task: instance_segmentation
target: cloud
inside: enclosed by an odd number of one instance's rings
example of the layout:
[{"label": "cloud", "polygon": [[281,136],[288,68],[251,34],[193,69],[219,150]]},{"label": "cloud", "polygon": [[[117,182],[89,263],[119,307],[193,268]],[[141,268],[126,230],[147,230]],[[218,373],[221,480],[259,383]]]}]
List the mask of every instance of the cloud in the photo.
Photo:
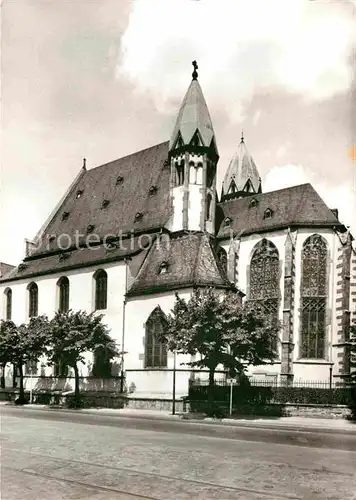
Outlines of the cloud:
[{"label": "cloud", "polygon": [[270,191],[305,183],[311,183],[321,197],[329,208],[337,208],[339,212],[339,220],[347,226],[350,226],[352,234],[356,237],[356,191],[351,182],[345,182],[332,186],[320,180],[320,176],[311,170],[300,165],[290,164],[275,166],[269,171],[264,180],[263,185],[264,192]]},{"label": "cloud", "polygon": [[256,92],[272,87],[282,88],[290,92],[300,93],[307,99],[326,99],[338,92],[347,91],[351,80],[349,58],[352,42],[355,38],[352,11],[356,6],[350,2],[316,2],[276,0],[226,0],[222,1],[210,0],[195,2],[188,0],[142,0],[133,4],[127,28],[122,39],[122,52],[116,75],[126,77],[133,81],[138,91],[151,92],[160,111],[171,112],[171,102],[181,99],[189,78],[191,60],[195,59],[199,62],[201,79],[211,108],[224,107],[233,121],[240,119],[245,105]]}]

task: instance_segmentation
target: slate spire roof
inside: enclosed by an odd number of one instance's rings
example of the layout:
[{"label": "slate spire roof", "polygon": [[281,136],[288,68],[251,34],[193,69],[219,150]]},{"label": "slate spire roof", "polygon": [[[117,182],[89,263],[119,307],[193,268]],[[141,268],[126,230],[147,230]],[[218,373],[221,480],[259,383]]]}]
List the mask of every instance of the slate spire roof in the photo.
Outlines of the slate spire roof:
[{"label": "slate spire roof", "polygon": [[236,152],[231,160],[223,181],[222,188],[222,200],[240,197],[248,194],[261,192],[261,179],[258,170],[254,161],[246,146],[243,134],[242,134],[240,143]]},{"label": "slate spire roof", "polygon": [[179,110],[177,118],[170,141],[169,146],[170,151],[174,146],[180,136],[186,146],[190,143],[197,131],[198,131],[204,147],[210,147],[213,141],[216,150],[213,126],[208,108],[200,85],[198,81],[197,66],[194,60],[193,65],[194,67],[193,78],[189,86]]}]

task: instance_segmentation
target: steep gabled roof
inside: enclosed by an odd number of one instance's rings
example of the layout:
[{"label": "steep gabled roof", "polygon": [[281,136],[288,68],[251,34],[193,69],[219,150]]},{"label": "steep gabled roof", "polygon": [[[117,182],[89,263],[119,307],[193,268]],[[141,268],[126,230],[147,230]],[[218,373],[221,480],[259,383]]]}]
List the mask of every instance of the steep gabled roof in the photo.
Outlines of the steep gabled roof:
[{"label": "steep gabled roof", "polygon": [[[208,108],[201,88],[198,80],[193,79],[186,93],[181,106],[179,110],[178,115],[168,148],[171,150],[175,144],[179,136],[181,137],[185,145],[189,144],[196,132],[198,131],[200,137],[205,147],[210,147],[213,141],[214,136],[214,132],[212,123]],[[216,145],[214,141],[214,146],[216,149]]]},{"label": "steep gabled roof", "polygon": [[[150,250],[135,280],[129,290],[127,295],[135,295],[148,294],[168,290],[174,290],[178,288],[197,286],[211,286],[223,288],[232,288],[231,284],[217,262],[210,235],[206,233],[188,233],[181,235],[172,235],[171,240],[166,237],[162,239],[158,238]],[[162,264],[166,266],[166,272],[160,272]]]},{"label": "steep gabled roof", "polygon": [[1,262],[0,263],[0,278],[6,277],[15,267],[15,266]]},{"label": "steep gabled roof", "polygon": [[[261,231],[273,230],[290,226],[319,227],[344,227],[310,184],[304,184],[292,187],[223,202],[218,205],[217,210],[219,221],[216,235],[220,238],[229,237],[231,231],[236,235],[249,234]],[[230,224],[224,224],[224,219],[231,219]]]},{"label": "steep gabled roof", "polygon": [[[59,249],[58,244],[66,246],[69,239],[76,244],[76,234],[82,234],[79,243],[84,242],[87,237],[88,227],[94,235],[103,238],[110,234],[115,235],[132,231],[147,231],[151,229],[163,227],[169,218],[171,211],[169,196],[169,169],[165,164],[168,154],[168,142],[164,142],[98,167],[89,170],[80,176],[44,230],[42,236],[42,244],[32,252],[31,256],[42,254]],[[56,237],[49,242],[51,235]],[[65,235],[59,240],[60,235]]]},{"label": "steep gabled roof", "polygon": [[247,184],[251,188],[248,190],[257,193],[261,190],[261,181],[258,170],[255,163],[246,146],[243,136],[236,152],[231,160],[223,180],[222,189],[222,196],[230,195],[230,187],[233,182],[236,192],[247,191]]}]

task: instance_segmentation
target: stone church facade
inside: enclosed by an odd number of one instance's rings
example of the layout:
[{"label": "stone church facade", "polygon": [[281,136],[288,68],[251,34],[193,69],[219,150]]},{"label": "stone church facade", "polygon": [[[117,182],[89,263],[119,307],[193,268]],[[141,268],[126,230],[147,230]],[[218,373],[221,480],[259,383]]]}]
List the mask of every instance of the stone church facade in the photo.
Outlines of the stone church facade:
[{"label": "stone church facade", "polygon": [[[20,323],[37,314],[53,315],[55,310],[79,309],[101,313],[113,336],[125,353],[122,360],[128,386],[134,387],[134,395],[149,397],[171,397],[174,355],[154,338],[162,316],[173,308],[176,292],[187,299],[195,287],[212,286],[219,290],[237,289],[237,298],[256,302],[269,314],[282,322],[277,358],[273,364],[249,368],[248,374],[258,379],[289,382],[298,381],[330,381],[343,385],[350,375],[349,324],[356,319],[356,255],[351,234],[338,219],[337,209],[329,209],[310,183],[264,193],[258,170],[243,137],[226,171],[221,193],[217,193],[216,174],[219,155],[210,114],[200,86],[196,69],[182,104],[170,140],[87,171],[85,164],[63,198],[27,248],[26,256],[20,265],[7,271],[0,279],[0,318]],[[183,363],[190,360],[187,356],[177,356],[177,395],[186,395],[191,372]],[[60,375],[61,367],[49,368],[39,364],[34,374]],[[96,359],[88,355],[82,374],[90,374]]]}]

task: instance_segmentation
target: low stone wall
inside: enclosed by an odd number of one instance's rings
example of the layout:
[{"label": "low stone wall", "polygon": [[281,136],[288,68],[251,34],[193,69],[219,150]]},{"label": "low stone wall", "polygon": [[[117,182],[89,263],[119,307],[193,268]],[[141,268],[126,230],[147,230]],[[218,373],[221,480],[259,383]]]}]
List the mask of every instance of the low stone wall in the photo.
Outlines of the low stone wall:
[{"label": "low stone wall", "polygon": [[296,406],[290,405],[285,405],[285,412],[286,416],[302,417],[315,418],[324,418],[328,419],[341,418],[346,418],[351,415],[351,411],[348,407],[344,406],[329,406],[307,405],[300,405]]}]

